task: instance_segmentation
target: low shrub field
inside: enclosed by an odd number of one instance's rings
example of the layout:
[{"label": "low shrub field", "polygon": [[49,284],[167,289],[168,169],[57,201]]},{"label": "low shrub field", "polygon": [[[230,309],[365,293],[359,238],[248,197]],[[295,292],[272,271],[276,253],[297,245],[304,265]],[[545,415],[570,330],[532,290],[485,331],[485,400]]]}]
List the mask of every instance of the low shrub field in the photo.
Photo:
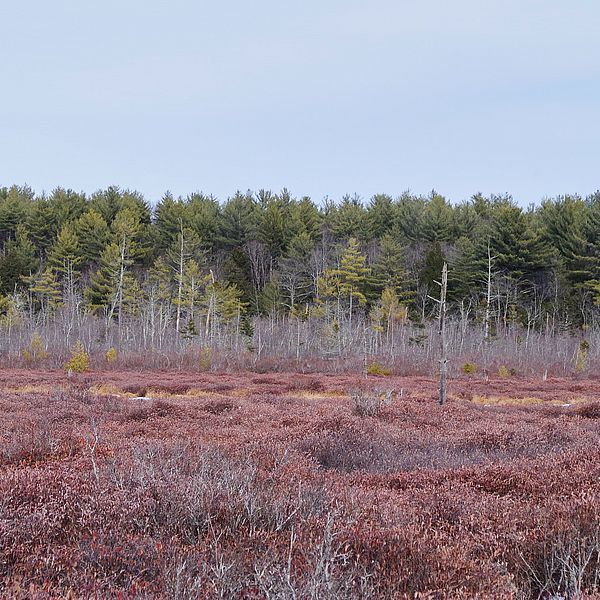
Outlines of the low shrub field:
[{"label": "low shrub field", "polygon": [[501,377],[488,381],[471,372],[451,382],[449,402],[440,408],[435,401],[435,381],[426,378],[368,377],[330,375],[95,372],[79,374],[47,371],[0,371],[0,597],[7,598],[350,599],[579,599],[600,597],[600,397],[595,381],[568,379],[540,381]]}]

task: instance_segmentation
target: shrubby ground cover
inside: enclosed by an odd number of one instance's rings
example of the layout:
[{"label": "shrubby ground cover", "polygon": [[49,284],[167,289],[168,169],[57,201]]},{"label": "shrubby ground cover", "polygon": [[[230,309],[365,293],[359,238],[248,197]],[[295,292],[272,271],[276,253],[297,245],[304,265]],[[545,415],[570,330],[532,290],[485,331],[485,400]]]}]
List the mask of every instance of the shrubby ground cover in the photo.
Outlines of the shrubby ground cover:
[{"label": "shrubby ground cover", "polygon": [[[95,372],[71,377],[59,372],[7,370],[0,373],[0,586],[2,596],[14,598],[286,598],[594,598],[600,578],[600,392],[595,381],[564,379],[542,381],[467,377],[454,381],[447,406],[435,404],[435,382],[427,378],[366,378],[336,375]],[[377,397],[394,388],[393,400],[378,403],[367,413],[358,409],[357,398]]]}]

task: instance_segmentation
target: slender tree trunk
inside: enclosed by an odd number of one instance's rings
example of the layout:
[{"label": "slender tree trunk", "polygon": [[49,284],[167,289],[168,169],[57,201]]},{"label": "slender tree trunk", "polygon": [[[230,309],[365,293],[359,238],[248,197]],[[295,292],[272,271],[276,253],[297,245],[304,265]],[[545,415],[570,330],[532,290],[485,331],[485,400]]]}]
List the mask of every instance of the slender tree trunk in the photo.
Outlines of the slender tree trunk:
[{"label": "slender tree trunk", "polygon": [[440,374],[439,397],[439,404],[442,405],[446,402],[446,386],[448,366],[446,332],[446,306],[447,278],[448,274],[447,269],[447,263],[443,264],[442,277],[440,285],[439,316],[440,355]]},{"label": "slender tree trunk", "polygon": [[179,333],[180,329],[181,309],[182,297],[183,280],[184,262],[184,239],[183,226],[181,221],[180,223],[180,250],[178,270],[178,284],[177,299],[176,322],[176,331]]},{"label": "slender tree trunk", "polygon": [[121,342],[122,322],[123,291],[125,268],[125,247],[126,243],[125,238],[123,238],[120,249],[120,258],[119,275],[116,293],[115,300],[112,304],[108,317],[108,324],[110,324],[116,308],[118,309],[118,325],[119,343]]},{"label": "slender tree trunk", "polygon": [[487,248],[488,258],[488,266],[487,287],[486,308],[485,312],[484,333],[484,339],[487,340],[489,339],[489,332],[490,310],[491,299],[492,279],[491,277],[492,273],[492,261],[489,242]]},{"label": "slender tree trunk", "polygon": [[300,354],[300,317],[298,314],[297,319],[297,328],[296,349],[296,361],[299,362]]},{"label": "slender tree trunk", "polygon": [[210,332],[210,341],[212,346],[213,336],[211,326],[212,324],[211,319],[214,319],[214,311],[215,307],[214,296],[215,292],[214,290],[215,280],[214,275],[212,269],[210,271],[211,282],[210,285],[209,297],[207,311],[205,327],[205,338],[208,338]]}]

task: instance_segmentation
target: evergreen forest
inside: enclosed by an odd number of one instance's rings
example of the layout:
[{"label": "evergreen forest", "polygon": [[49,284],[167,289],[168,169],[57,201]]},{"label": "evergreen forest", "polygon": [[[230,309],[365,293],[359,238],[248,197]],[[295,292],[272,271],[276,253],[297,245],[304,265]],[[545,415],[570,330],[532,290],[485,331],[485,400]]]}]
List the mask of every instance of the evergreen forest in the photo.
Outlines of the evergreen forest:
[{"label": "evergreen forest", "polygon": [[418,344],[436,318],[439,277],[444,263],[448,264],[448,318],[462,331],[476,331],[489,341],[503,337],[581,335],[595,328],[600,310],[600,192],[584,197],[564,194],[524,208],[507,195],[485,197],[479,193],[455,205],[433,190],[427,197],[406,192],[396,197],[380,193],[366,201],[354,195],[320,203],[282,191],[237,192],[223,202],[200,192],[177,198],[168,193],[153,203],[137,192],[111,187],[88,195],[59,187],[49,194],[37,194],[27,186],[0,187],[0,326],[6,334],[4,351],[36,332],[47,330],[43,343],[81,339],[92,345],[154,349],[183,347],[197,340],[202,347],[222,344],[260,352],[267,336],[256,337],[257,323],[270,323],[270,332],[285,326],[288,352],[297,358],[311,350],[325,357],[339,355],[362,344],[374,354],[389,350],[397,331],[410,330],[408,341]]}]

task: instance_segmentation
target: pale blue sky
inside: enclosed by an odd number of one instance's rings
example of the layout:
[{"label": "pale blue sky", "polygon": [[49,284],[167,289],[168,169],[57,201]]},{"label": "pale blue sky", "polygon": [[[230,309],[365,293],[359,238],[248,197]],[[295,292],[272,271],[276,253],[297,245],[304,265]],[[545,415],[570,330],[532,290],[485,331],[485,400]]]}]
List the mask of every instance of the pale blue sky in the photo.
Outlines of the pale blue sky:
[{"label": "pale blue sky", "polygon": [[600,187],[600,3],[596,0],[301,0],[207,1],[177,0],[22,0],[0,3],[0,185],[28,183],[39,192],[59,185],[89,192],[112,184],[139,190],[154,202],[169,188],[175,195],[201,190],[223,199],[237,190],[287,187],[297,196],[308,194],[317,201],[356,192],[366,199],[375,193],[428,192],[434,188],[456,202],[476,193],[511,193],[523,205],[557,193],[590,193]]}]

